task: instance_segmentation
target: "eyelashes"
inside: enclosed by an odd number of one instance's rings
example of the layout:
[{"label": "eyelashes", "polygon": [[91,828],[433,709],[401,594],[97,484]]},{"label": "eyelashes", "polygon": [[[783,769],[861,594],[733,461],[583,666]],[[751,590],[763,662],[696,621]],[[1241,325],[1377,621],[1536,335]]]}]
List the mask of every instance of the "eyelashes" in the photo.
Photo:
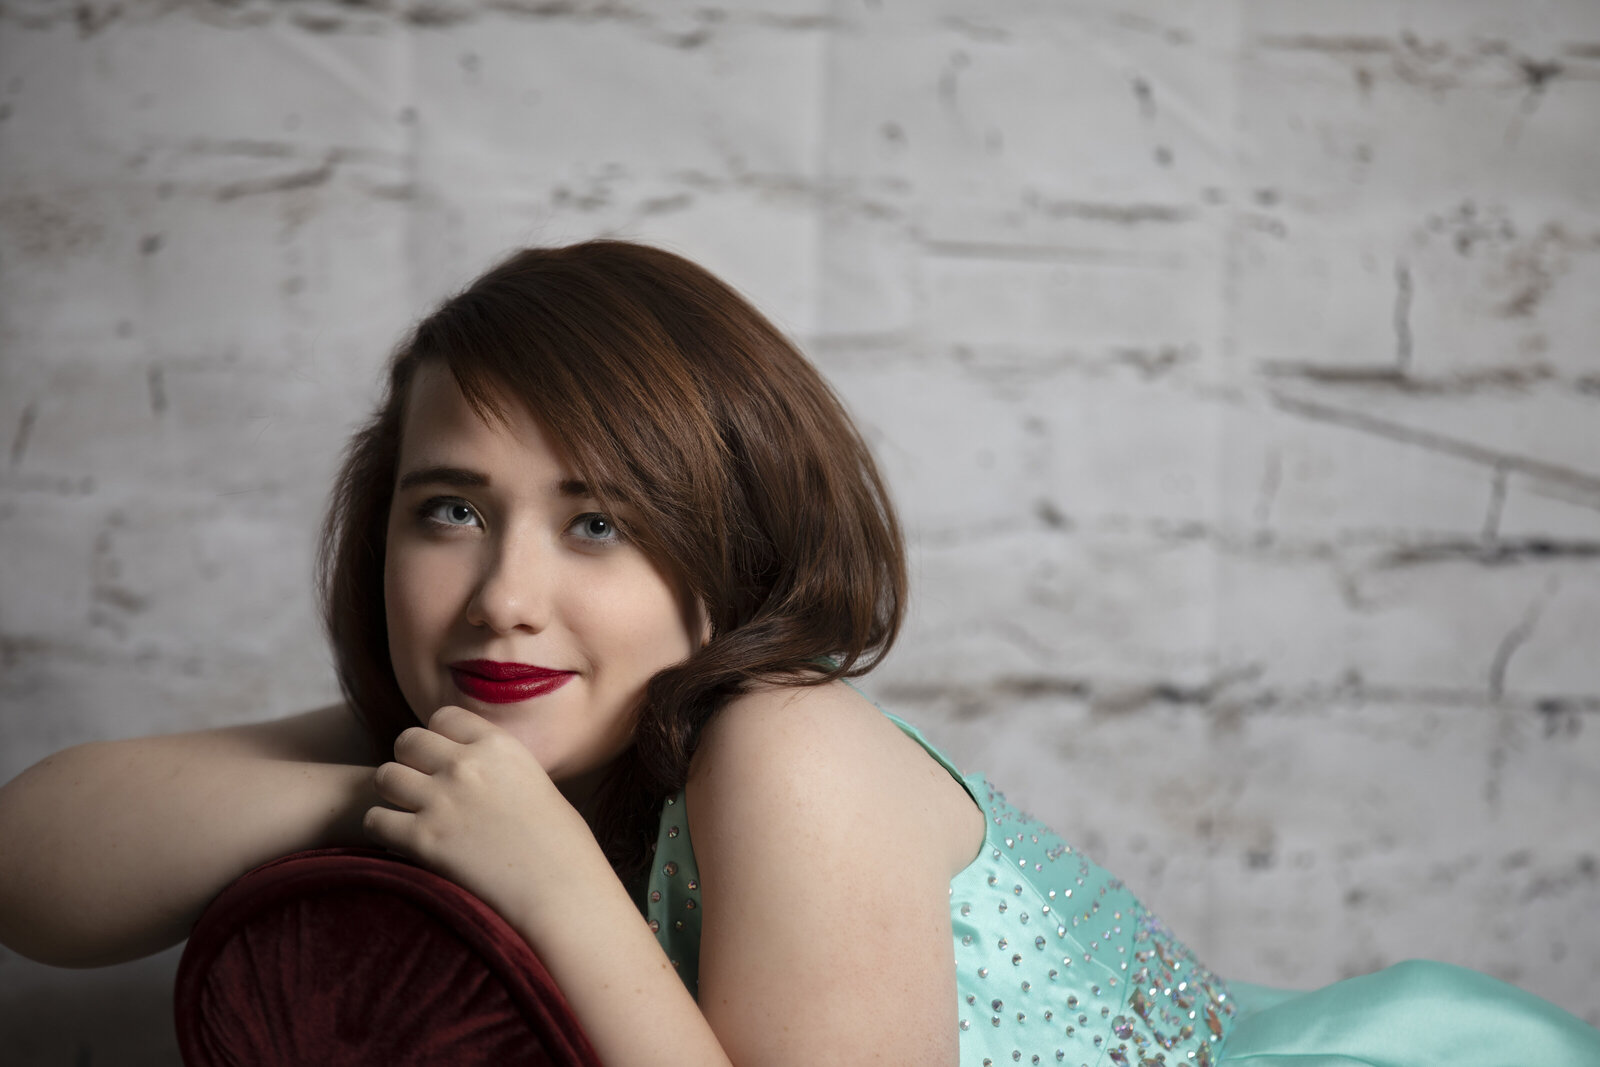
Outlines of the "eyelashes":
[{"label": "eyelashes", "polygon": [[483,526],[477,512],[467,502],[458,498],[436,497],[426,501],[417,508],[417,517],[432,526],[448,528],[468,528],[472,525]]},{"label": "eyelashes", "polygon": [[[458,497],[433,497],[421,503],[416,510],[417,519],[431,530],[481,529],[486,526],[480,514],[468,501]],[[573,517],[564,528],[564,532],[582,542],[599,545],[621,543],[626,539],[616,521],[606,514],[598,512],[586,512]]]},{"label": "eyelashes", "polygon": [[576,518],[567,526],[568,533],[579,532],[585,540],[608,543],[622,540],[621,532],[613,521],[601,513],[587,513]]}]

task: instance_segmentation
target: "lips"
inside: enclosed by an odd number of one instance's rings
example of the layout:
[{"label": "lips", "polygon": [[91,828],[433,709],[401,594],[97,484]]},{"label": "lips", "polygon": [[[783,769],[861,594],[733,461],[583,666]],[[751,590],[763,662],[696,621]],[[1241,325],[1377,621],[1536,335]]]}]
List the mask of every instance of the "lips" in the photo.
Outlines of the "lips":
[{"label": "lips", "polygon": [[450,664],[449,669],[456,688],[465,695],[489,703],[516,703],[545,695],[559,688],[575,676],[575,672],[554,670],[527,664],[484,660],[468,660]]}]

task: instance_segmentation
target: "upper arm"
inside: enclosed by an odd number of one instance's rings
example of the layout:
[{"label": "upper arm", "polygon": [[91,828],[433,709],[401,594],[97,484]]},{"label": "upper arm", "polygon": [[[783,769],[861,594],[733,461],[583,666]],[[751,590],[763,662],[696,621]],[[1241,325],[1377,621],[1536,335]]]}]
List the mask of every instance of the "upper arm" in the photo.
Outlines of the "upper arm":
[{"label": "upper arm", "polygon": [[707,728],[691,774],[687,804],[701,881],[702,927],[698,1003],[736,1064],[955,1063],[957,1056],[954,967],[948,907],[949,866],[931,799],[938,776],[949,777],[864,700],[843,686],[757,693],[724,708]]},{"label": "upper arm", "polygon": [[389,754],[375,752],[369,738],[349,707],[341,703],[273,720],[230,727],[208,732],[212,742],[232,754],[315,763],[374,764],[376,756]]}]

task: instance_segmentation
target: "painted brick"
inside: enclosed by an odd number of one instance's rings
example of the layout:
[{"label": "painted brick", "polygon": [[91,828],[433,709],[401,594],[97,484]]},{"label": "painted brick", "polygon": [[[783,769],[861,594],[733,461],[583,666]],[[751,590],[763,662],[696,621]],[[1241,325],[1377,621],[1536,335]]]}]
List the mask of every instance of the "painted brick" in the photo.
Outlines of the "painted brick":
[{"label": "painted brick", "polygon": [[1230,405],[1220,414],[1224,510],[1231,528],[1294,540],[1326,543],[1383,537],[1409,542],[1428,537],[1476,538],[1484,531],[1493,498],[1494,470],[1489,465],[1338,423],[1306,419],[1280,407],[1261,402]]},{"label": "painted brick", "polygon": [[[1600,157],[1600,8],[1586,0],[1235,0],[1225,4],[1155,0],[750,0],[713,9],[487,3],[166,5],[94,2],[9,12],[0,60],[0,776],[68,743],[261,718],[333,698],[308,589],[310,542],[338,446],[372,400],[381,361],[414,318],[513,246],[615,234],[665,243],[720,272],[809,345],[879,451],[913,542],[913,613],[897,651],[866,686],[1127,879],[1225,974],[1294,985],[1321,982],[1410,955],[1452,959],[1508,977],[1597,1022],[1596,859],[1585,813],[1600,803],[1596,745],[1600,377],[1593,355]],[[83,975],[54,972],[0,958],[0,1025],[18,1062],[171,1062],[168,1015],[139,993],[170,983],[170,961]]]},{"label": "painted brick", "polygon": [[912,559],[919,592],[903,645],[883,668],[887,679],[914,678],[933,685],[982,685],[1008,678],[1040,679],[1047,684],[1087,683],[1108,688],[1143,684],[1200,687],[1212,680],[1211,634],[1216,567],[1213,547],[1204,541],[1160,537],[1120,528],[1063,533],[1037,518],[1032,527],[984,538],[978,551],[958,540],[945,545],[923,544]]}]

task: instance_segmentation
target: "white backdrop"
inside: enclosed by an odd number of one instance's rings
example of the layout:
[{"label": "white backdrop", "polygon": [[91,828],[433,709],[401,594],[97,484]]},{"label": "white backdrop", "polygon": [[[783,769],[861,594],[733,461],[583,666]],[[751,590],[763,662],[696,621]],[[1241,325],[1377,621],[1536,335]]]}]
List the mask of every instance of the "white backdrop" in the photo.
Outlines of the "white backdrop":
[{"label": "white backdrop", "polygon": [[[92,1],[6,4],[0,21],[0,779],[78,741],[249,720],[326,702],[335,692],[309,596],[313,535],[339,447],[373,398],[381,361],[411,321],[510,248],[607,234],[655,241],[703,262],[749,294],[812,353],[865,426],[901,503],[914,548],[914,612],[900,648],[864,687],[1124,877],[1222,975],[1287,985],[1316,984],[1416,955],[1479,966],[1600,1023],[1600,655],[1600,179],[1600,7],[1585,0],[1212,0],[750,0],[717,7],[580,0]],[[0,953],[0,1037],[12,1063],[171,1063],[168,991],[174,957],[78,975]]]}]

